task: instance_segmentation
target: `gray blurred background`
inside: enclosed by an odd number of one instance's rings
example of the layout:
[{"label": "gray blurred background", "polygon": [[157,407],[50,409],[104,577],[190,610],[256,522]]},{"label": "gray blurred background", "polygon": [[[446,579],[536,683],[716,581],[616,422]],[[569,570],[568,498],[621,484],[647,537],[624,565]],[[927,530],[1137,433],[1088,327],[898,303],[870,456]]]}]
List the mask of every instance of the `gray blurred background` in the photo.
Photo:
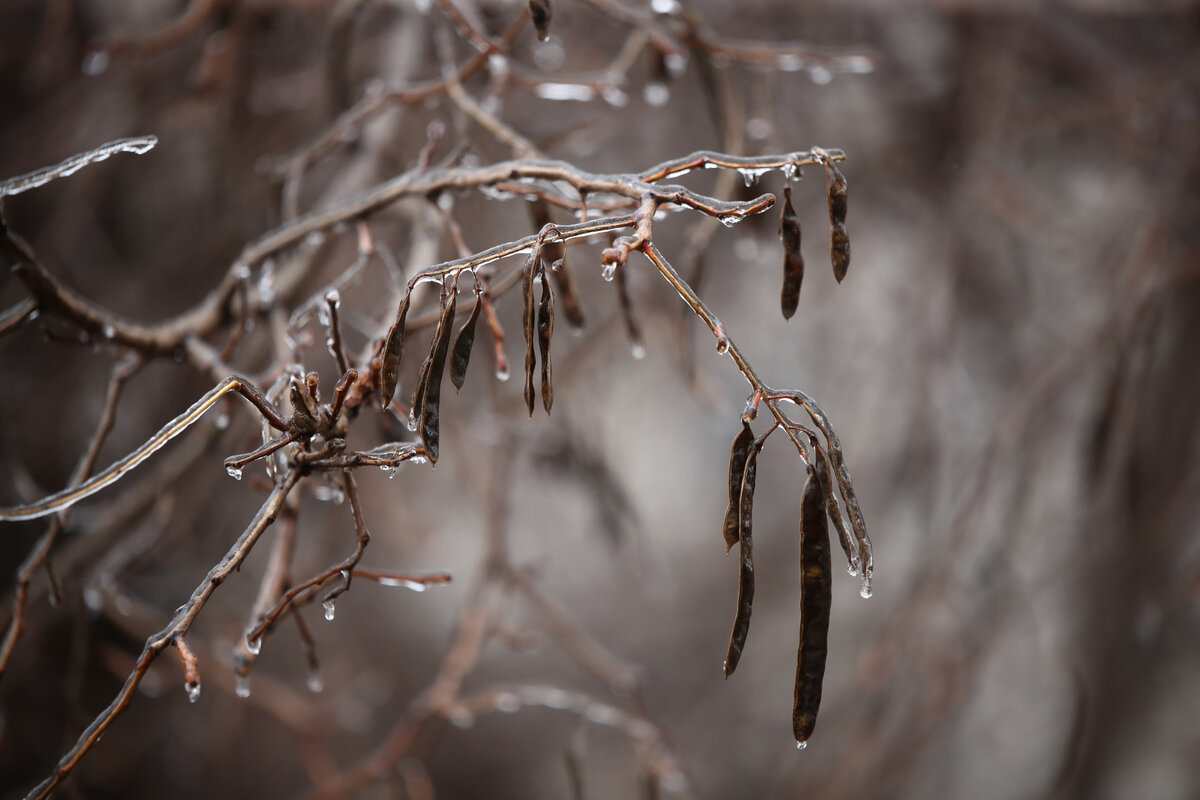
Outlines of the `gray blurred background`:
[{"label": "gray blurred background", "polygon": [[[372,749],[437,669],[481,556],[489,486],[502,479],[514,558],[582,629],[642,674],[647,716],[664,730],[690,781],[673,796],[715,798],[1192,798],[1200,796],[1200,440],[1200,14],[1191,2],[752,2],[687,2],[723,37],[871,50],[879,62],[871,75],[721,68],[744,108],[719,131],[694,64],[672,82],[666,106],[645,102],[648,61],[630,69],[626,103],[550,101],[513,87],[496,113],[552,155],[593,171],[635,171],[737,135],[747,153],[844,148],[853,264],[840,287],[830,276],[823,175],[811,168],[794,191],[808,269],[797,316],[786,323],[777,311],[781,255],[774,211],[716,233],[704,251],[703,296],[769,384],[800,387],[823,404],[839,431],[876,548],[875,597],[865,601],[837,561],[824,704],[810,747],[797,753],[788,728],[797,632],[798,460],[775,440],[762,453],[756,508],[758,604],[741,668],[726,682],[720,670],[736,599],[736,562],[720,541],[728,451],[747,392],[742,376],[644,259],[631,260],[630,289],[645,332],[646,358],[635,360],[598,262],[602,241],[570,249],[590,320],[583,335],[557,337],[555,413],[526,420],[518,380],[497,383],[481,347],[461,396],[446,399],[440,468],[361,475],[373,567],[455,573],[455,583],[419,594],[362,583],[339,601],[334,623],[304,611],[321,656],[324,692],[310,696],[294,626],[269,639],[254,677],[255,703],[235,698],[228,654],[243,625],[266,556],[259,552],[207,607],[193,635],[205,644],[203,698],[189,706],[173,656],[154,667],[143,691],[61,792],[64,797],[288,797],[309,790],[313,746],[345,768]],[[272,160],[314,138],[376,78],[399,84],[438,75],[429,15],[404,2],[366,2],[356,11],[341,88],[328,79],[330,17],[351,4],[318,0],[221,2],[185,34],[153,48],[114,47],[106,64],[89,56],[98,43],[143,38],[179,19],[189,4],[94,0],[10,0],[0,7],[0,176],[17,175],[120,136],[157,134],[152,154],[118,157],[6,202],[8,222],[68,286],[132,319],[155,321],[189,308],[217,283],[244,244],[279,222],[279,195],[262,173]],[[39,780],[118,687],[146,635],[121,615],[165,620],[248,521],[261,495],[220,468],[257,428],[246,406],[232,405],[230,428],[158,456],[151,473],[194,445],[186,470],[99,555],[58,564],[64,603],[51,609],[42,588],[30,607],[30,629],[0,686],[0,784],[16,797]],[[113,352],[50,341],[29,325],[0,341],[0,500],[61,488],[95,425]],[[361,795],[513,798],[570,796],[564,752],[578,741],[579,717],[541,707],[429,734],[402,768],[429,778],[384,780]],[[310,173],[301,207],[325,206],[413,166],[430,118],[453,120],[444,101],[384,113]],[[558,0],[549,44],[523,30],[510,57],[551,74],[603,69],[631,31],[585,3]],[[100,462],[118,459],[211,386],[210,378],[165,359],[135,378]],[[506,682],[548,683],[611,696],[543,636],[489,644],[467,688]],[[586,797],[639,797],[639,760],[623,735],[586,724]],[[353,544],[348,511],[306,496],[298,528],[302,573],[341,557]],[[481,249],[535,230],[519,200],[501,204],[473,194],[454,198],[469,247]],[[370,273],[344,297],[353,349],[386,316],[378,275]],[[0,585],[5,585],[43,526],[29,522],[0,530]],[[326,241],[308,296],[354,261],[353,235]],[[497,36],[524,4],[465,0],[460,7]],[[405,254],[414,234],[403,216],[384,210],[372,222],[374,234]],[[690,214],[675,214],[655,229],[667,258],[685,253]],[[499,299],[514,364],[519,357],[518,297]],[[122,490],[79,509],[68,549]],[[465,132],[483,161],[508,157],[475,127]],[[108,581],[118,601],[96,612],[85,600]],[[782,191],[775,172],[734,197]],[[0,293],[6,309],[25,295],[6,275]],[[335,381],[333,362],[317,351],[313,366]],[[291,703],[305,703],[302,723],[284,724]],[[497,466],[496,443],[512,448],[511,468]],[[714,177],[700,173],[688,184],[711,191]]]}]

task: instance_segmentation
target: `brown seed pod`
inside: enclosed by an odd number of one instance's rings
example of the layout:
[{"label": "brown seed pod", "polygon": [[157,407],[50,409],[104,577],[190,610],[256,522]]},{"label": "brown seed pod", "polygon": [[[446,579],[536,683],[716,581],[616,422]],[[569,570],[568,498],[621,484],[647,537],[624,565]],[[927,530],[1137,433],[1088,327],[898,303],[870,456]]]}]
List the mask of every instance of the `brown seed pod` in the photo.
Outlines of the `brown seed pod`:
[{"label": "brown seed pod", "polygon": [[623,261],[614,268],[613,276],[618,295],[619,306],[631,345],[635,352],[644,352],[644,347],[641,329],[636,317],[631,297],[628,290],[626,275],[626,265]]},{"label": "brown seed pod", "polygon": [[419,430],[430,464],[436,464],[439,452],[440,428],[440,393],[454,320],[457,292],[452,290],[440,318],[435,332],[428,370],[425,377],[425,385],[419,408],[420,425]]},{"label": "brown seed pod", "polygon": [[791,202],[791,186],[785,186],[783,203],[780,222],[780,232],[784,248],[783,283],[781,295],[781,307],[784,318],[789,320],[794,314],[798,305],[804,270],[804,263],[801,251],[801,227]]},{"label": "brown seed pod", "polygon": [[733,441],[730,454],[728,483],[729,495],[723,526],[723,533],[728,552],[739,540],[738,518],[739,514],[739,501],[748,448],[754,440],[754,436],[749,425],[743,422],[743,426]]},{"label": "brown seed pod", "polygon": [[544,409],[549,415],[553,402],[552,373],[550,354],[550,347],[554,324],[554,298],[550,283],[543,269],[540,299],[537,315],[537,330],[541,362],[541,392]]},{"label": "brown seed pod", "polygon": [[456,337],[452,346],[452,351],[450,372],[451,380],[457,391],[462,389],[473,346],[477,322],[483,305],[482,297],[478,297],[466,324],[460,330]]},{"label": "brown seed pod", "polygon": [[539,39],[542,41],[547,41],[549,37],[549,26],[552,15],[552,10],[549,0],[529,0],[529,7],[531,18]]},{"label": "brown seed pod", "polygon": [[526,262],[522,284],[522,289],[524,302],[523,319],[523,332],[526,346],[525,363],[525,378],[524,395],[530,418],[533,414],[535,401],[534,370],[536,365],[535,346],[536,308],[534,301],[534,277],[539,268],[540,256],[539,251],[536,247]]},{"label": "brown seed pod", "polygon": [[398,310],[396,317],[386,336],[380,366],[380,388],[381,408],[386,410],[395,394],[399,377],[399,366],[403,354],[405,330],[405,319],[409,308],[411,292],[406,292]]},{"label": "brown seed pod", "polygon": [[845,177],[832,161],[825,159],[824,164],[827,175],[827,196],[831,225],[831,260],[835,279],[840,283],[846,275],[850,261],[850,243],[845,224],[847,209],[847,183]]},{"label": "brown seed pod", "polygon": [[[586,318],[573,274],[568,265],[567,258],[567,249],[564,242],[557,240],[548,240],[543,243],[542,250],[543,261],[550,265],[550,276],[558,295],[557,301],[568,324],[574,329],[578,330],[584,326]],[[539,230],[554,224],[549,205],[543,198],[538,197],[529,206],[532,221]]]},{"label": "brown seed pod", "polygon": [[835,485],[831,475],[831,465],[828,454],[817,442],[815,437],[810,437],[810,442],[815,452],[814,467],[816,476],[823,490],[826,512],[833,521],[836,529],[852,575],[859,574],[862,567],[857,541],[842,512],[836,496]]},{"label": "brown seed pod", "polygon": [[761,445],[755,442],[747,451],[739,498],[739,547],[740,563],[737,607],[724,667],[725,678],[732,675],[740,659],[748,634],[754,594],[754,580],[752,528],[753,497],[756,477],[756,458]]},{"label": "brown seed pod", "polygon": [[861,583],[860,594],[865,598],[870,597],[873,572],[873,546],[867,531],[865,520],[855,493],[839,438],[823,409],[810,396],[799,390],[791,390],[794,399],[802,405],[819,430],[825,436],[832,474],[844,501],[846,516],[856,538],[861,561]]},{"label": "brown seed pod", "polygon": [[832,589],[830,549],[823,490],[814,469],[809,465],[802,495],[800,524],[801,614],[793,711],[793,733],[799,746],[804,746],[814,729],[821,698],[823,677],[826,665]]}]

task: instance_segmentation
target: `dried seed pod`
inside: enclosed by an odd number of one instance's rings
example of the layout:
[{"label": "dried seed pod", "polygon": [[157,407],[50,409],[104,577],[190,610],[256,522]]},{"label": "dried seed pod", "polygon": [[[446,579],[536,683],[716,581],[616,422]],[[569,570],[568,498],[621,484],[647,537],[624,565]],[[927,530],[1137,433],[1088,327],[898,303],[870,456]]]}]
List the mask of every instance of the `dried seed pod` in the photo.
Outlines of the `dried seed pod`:
[{"label": "dried seed pod", "polygon": [[866,529],[865,520],[856,496],[838,436],[824,411],[810,396],[799,390],[791,390],[792,398],[804,407],[811,419],[826,438],[828,455],[834,478],[845,502],[846,515],[855,535],[861,560],[861,596],[868,599],[871,595],[871,583],[873,575],[873,546]]},{"label": "dried seed pod", "polygon": [[[585,316],[573,274],[568,266],[566,244],[558,240],[546,240],[542,246],[542,260],[550,265],[550,276],[559,295],[558,301],[567,322],[575,330],[581,329],[585,323]],[[531,218],[535,226],[540,230],[553,223],[549,203],[539,197],[529,204]]]},{"label": "dried seed pod", "polygon": [[628,289],[626,277],[626,266],[624,261],[615,267],[613,275],[618,295],[619,305],[631,345],[635,353],[644,353],[644,346],[641,330],[635,314],[632,301]]},{"label": "dried seed pod", "polygon": [[804,263],[801,251],[801,227],[791,202],[791,186],[784,186],[784,200],[780,222],[780,233],[784,247],[783,282],[781,296],[781,307],[784,318],[789,320],[794,314],[798,305],[804,270]]},{"label": "dried seed pod", "polygon": [[405,330],[405,319],[409,308],[411,292],[406,292],[398,310],[396,317],[386,336],[380,366],[380,388],[381,408],[386,410],[394,395],[398,383],[400,362],[403,354]]},{"label": "dried seed pod", "polygon": [[547,41],[549,37],[549,26],[552,15],[552,10],[549,0],[529,0],[529,7],[531,18],[539,39],[542,41]]},{"label": "dried seed pod", "polygon": [[553,402],[552,373],[550,354],[550,347],[554,324],[554,296],[549,282],[543,270],[539,307],[537,313],[537,329],[541,363],[541,392],[544,409],[549,415]]},{"label": "dried seed pod", "polygon": [[449,300],[443,310],[434,335],[433,346],[428,363],[424,391],[419,405],[420,433],[430,464],[436,464],[439,452],[440,426],[440,392],[455,314],[457,292],[452,289]]},{"label": "dried seed pod", "polygon": [[857,541],[842,512],[836,496],[835,486],[831,476],[831,467],[828,453],[819,446],[814,436],[809,438],[816,455],[814,462],[815,474],[823,490],[826,512],[833,521],[843,550],[847,558],[850,574],[858,575],[862,567]]},{"label": "dried seed pod", "polygon": [[743,422],[743,426],[733,441],[730,454],[728,483],[729,495],[723,526],[723,533],[728,552],[740,539],[738,524],[740,494],[748,449],[754,440],[754,435],[749,425]]},{"label": "dried seed pod", "polygon": [[800,527],[801,581],[801,616],[793,712],[793,732],[798,744],[803,745],[813,732],[820,703],[827,655],[832,588],[829,540],[823,489],[814,469],[809,465],[802,495]]},{"label": "dried seed pod", "polygon": [[827,175],[827,196],[831,225],[831,258],[834,276],[839,283],[843,280],[847,272],[850,260],[850,245],[845,223],[847,208],[847,183],[843,174],[831,160],[825,159],[824,164]]},{"label": "dried seed pod", "polygon": [[309,406],[302,389],[297,381],[293,380],[290,386],[290,397],[294,412],[290,422],[292,426],[304,431],[310,431],[316,428],[316,420]]},{"label": "dried seed pod", "polygon": [[535,400],[534,369],[536,364],[535,343],[536,307],[534,303],[534,277],[538,269],[540,258],[539,251],[535,248],[526,262],[522,285],[524,303],[523,320],[523,330],[526,347],[525,362],[525,378],[524,395],[530,418],[533,414]]},{"label": "dried seed pod", "polygon": [[755,443],[747,450],[739,497],[739,547],[740,562],[737,609],[724,666],[726,679],[733,673],[740,659],[748,633],[754,593],[754,579],[752,529],[753,498],[756,476],[756,460],[761,444]]},{"label": "dried seed pod", "polygon": [[456,337],[452,346],[452,351],[450,372],[451,380],[457,391],[462,389],[473,346],[477,322],[483,305],[482,297],[479,297],[471,311],[468,321],[460,330]]}]

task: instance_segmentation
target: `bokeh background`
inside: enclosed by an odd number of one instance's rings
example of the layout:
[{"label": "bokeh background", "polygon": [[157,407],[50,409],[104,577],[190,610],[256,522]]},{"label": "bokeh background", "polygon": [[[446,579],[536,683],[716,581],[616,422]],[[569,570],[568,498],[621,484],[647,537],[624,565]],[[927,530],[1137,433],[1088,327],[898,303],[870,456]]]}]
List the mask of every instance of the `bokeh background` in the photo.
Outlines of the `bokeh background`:
[{"label": "bokeh background", "polygon": [[[797,753],[788,728],[796,643],[799,461],[775,440],[762,453],[756,510],[759,593],[746,654],[730,681],[720,671],[736,597],[736,564],[720,540],[728,451],[747,392],[743,378],[645,261],[631,261],[630,288],[645,334],[646,358],[634,359],[593,242],[570,249],[590,320],[579,337],[557,337],[555,413],[526,420],[518,381],[496,382],[481,348],[461,396],[446,400],[440,468],[361,476],[374,567],[455,573],[454,583],[420,594],[362,583],[340,600],[333,623],[306,609],[321,660],[324,692],[310,695],[296,630],[287,625],[265,645],[249,700],[235,698],[230,657],[266,558],[258,552],[199,618],[204,695],[190,706],[173,655],[155,666],[135,702],[59,793],[64,797],[287,797],[310,791],[314,759],[347,767],[373,749],[438,668],[479,561],[499,485],[514,558],[581,628],[640,674],[647,716],[666,733],[689,783],[659,787],[667,796],[805,798],[1190,798],[1200,795],[1200,369],[1200,12],[1189,2],[686,2],[722,37],[872,51],[879,63],[869,75],[716,66],[738,102],[715,113],[694,58],[658,106],[643,96],[654,65],[643,58],[628,71],[624,104],[546,100],[512,86],[495,112],[549,154],[594,171],[634,171],[699,148],[781,153],[816,145],[846,150],[853,265],[840,287],[829,274],[823,175],[812,169],[794,191],[808,267],[798,315],[786,323],[777,310],[781,254],[773,211],[716,234],[703,250],[703,296],[769,384],[800,387],[823,403],[839,430],[876,547],[875,597],[865,601],[837,563],[824,705],[811,746]],[[266,174],[275,160],[314,138],[365,91],[438,76],[433,12],[407,2],[12,0],[0,5],[0,176],[17,175],[118,137],[154,133],[160,145],[146,157],[119,156],[5,203],[8,222],[67,285],[132,320],[159,321],[191,307],[222,278],[243,245],[280,221],[280,194]],[[165,484],[150,501],[120,517],[121,486],[81,507],[55,564],[64,598],[53,608],[38,576],[26,634],[0,685],[0,788],[17,797],[37,782],[118,687],[146,635],[164,622],[249,519],[262,495],[220,468],[257,428],[246,406],[233,405],[228,430],[208,422],[142,469]],[[430,731],[392,777],[361,792],[361,797],[570,797],[566,752],[580,753],[587,798],[637,797],[644,789],[638,755],[621,733],[551,708],[524,708]],[[0,497],[6,505],[62,487],[93,429],[114,353],[102,344],[59,343],[31,324],[0,341]],[[440,99],[383,113],[311,170],[299,198],[300,208],[327,206],[413,166],[434,117],[485,162],[509,155]],[[521,32],[510,58],[552,76],[604,69],[632,29],[587,3],[557,0],[550,43]],[[577,688],[623,703],[512,612],[506,634],[488,645],[468,689],[518,681]],[[101,463],[126,453],[211,386],[211,377],[166,358],[132,381]],[[354,540],[347,510],[306,495],[299,520],[299,563],[312,570],[346,554]],[[523,202],[456,195],[454,211],[473,250],[532,232]],[[385,317],[386,276],[376,263],[344,296],[349,340],[357,350]],[[293,307],[354,262],[350,233],[313,246],[313,279],[282,305]],[[0,585],[5,586],[43,526],[23,522],[0,535]],[[463,0],[463,13],[497,36],[524,5],[500,0]],[[373,233],[403,255],[421,233],[398,211],[374,216]],[[667,257],[687,253],[690,217],[677,213],[655,229]],[[498,301],[516,359],[519,299]],[[5,270],[0,295],[7,308],[25,296]],[[778,172],[732,195],[782,190]],[[332,362],[315,347],[312,366],[334,381]],[[240,368],[262,369],[263,353],[247,346]],[[175,36],[155,37],[187,14],[200,17]],[[455,255],[443,236],[426,248],[436,260]],[[713,175],[695,174],[690,185],[711,191]]]}]

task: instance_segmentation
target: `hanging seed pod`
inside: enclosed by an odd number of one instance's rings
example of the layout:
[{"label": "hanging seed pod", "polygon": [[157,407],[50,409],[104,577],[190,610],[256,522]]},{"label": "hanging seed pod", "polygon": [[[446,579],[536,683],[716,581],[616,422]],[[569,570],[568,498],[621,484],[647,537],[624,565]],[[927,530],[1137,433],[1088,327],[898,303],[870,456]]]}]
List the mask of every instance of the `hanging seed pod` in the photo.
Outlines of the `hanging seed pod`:
[{"label": "hanging seed pod", "polygon": [[632,301],[628,289],[626,277],[626,266],[624,262],[615,266],[613,276],[618,295],[619,305],[630,342],[635,353],[644,353],[644,347],[641,329],[635,314]]},{"label": "hanging seed pod", "polygon": [[467,322],[460,330],[456,337],[452,346],[452,351],[450,372],[451,380],[457,391],[462,389],[472,350],[477,323],[483,303],[482,297],[477,297],[477,301],[472,309]]},{"label": "hanging seed pod", "polygon": [[801,251],[801,227],[792,205],[790,185],[784,187],[784,200],[780,222],[780,232],[784,249],[783,282],[781,296],[781,309],[785,319],[790,319],[797,310],[804,270],[804,263]]},{"label": "hanging seed pod", "polygon": [[814,469],[809,466],[802,495],[800,529],[801,579],[801,616],[793,713],[793,732],[798,745],[803,746],[812,734],[820,704],[827,652],[832,590],[830,549],[822,487]]},{"label": "hanging seed pod", "polygon": [[538,38],[542,41],[547,41],[549,37],[549,26],[552,15],[552,10],[549,0],[529,0],[529,8],[533,24],[537,33]]},{"label": "hanging seed pod", "polygon": [[815,437],[810,437],[810,442],[816,455],[814,462],[815,475],[823,491],[826,512],[833,521],[843,550],[847,558],[850,575],[858,575],[862,567],[857,541],[841,511],[836,495],[834,482],[831,477],[831,468],[828,453],[817,442]]},{"label": "hanging seed pod", "polygon": [[505,334],[501,325],[489,292],[486,285],[479,297],[479,301],[483,308],[483,312],[493,339],[493,347],[496,375],[499,380],[507,380],[510,373],[509,364],[504,347]]},{"label": "hanging seed pod", "polygon": [[752,529],[753,496],[755,487],[757,454],[761,445],[754,443],[747,451],[739,498],[739,520],[740,564],[737,608],[724,667],[725,678],[732,675],[740,659],[748,633],[754,593],[754,579]]},{"label": "hanging seed pod", "polygon": [[544,409],[549,415],[553,402],[552,373],[550,354],[550,347],[554,324],[554,300],[550,283],[543,269],[540,299],[537,315],[537,329],[541,363],[541,392]]},{"label": "hanging seed pod", "polygon": [[394,395],[398,383],[400,362],[403,354],[405,330],[405,319],[409,308],[411,292],[406,292],[398,310],[396,317],[386,336],[380,367],[380,388],[381,408],[386,410]]},{"label": "hanging seed pod", "polygon": [[[550,276],[558,293],[558,303],[567,322],[574,329],[579,330],[584,326],[586,319],[573,274],[568,265],[566,244],[558,239],[545,241],[542,246],[542,260],[550,265]],[[553,223],[549,205],[544,198],[539,197],[529,204],[532,222],[540,230]]]},{"label": "hanging seed pod", "polygon": [[845,503],[846,516],[856,538],[861,559],[861,578],[860,596],[869,598],[872,592],[871,585],[873,574],[873,546],[867,531],[864,517],[855,493],[839,438],[822,408],[810,396],[799,390],[790,390],[794,400],[802,405],[819,430],[825,436],[830,465],[835,480]]},{"label": "hanging seed pod", "polygon": [[831,160],[825,159],[824,164],[827,175],[827,198],[831,224],[831,258],[835,279],[840,283],[846,275],[850,261],[850,244],[845,224],[847,209],[847,183],[843,174]]},{"label": "hanging seed pod", "polygon": [[730,455],[728,484],[729,496],[723,527],[723,533],[728,552],[739,540],[739,500],[748,449],[754,440],[754,436],[749,425],[743,422],[743,426],[733,441]]},{"label": "hanging seed pod", "polygon": [[523,320],[523,330],[526,347],[525,362],[525,378],[524,395],[530,418],[533,414],[535,400],[534,369],[536,364],[535,343],[536,307],[534,303],[534,276],[539,265],[540,257],[536,247],[526,262],[522,285],[524,303]]},{"label": "hanging seed pod", "polygon": [[419,407],[420,433],[430,464],[436,464],[439,452],[440,428],[440,392],[453,326],[457,294],[456,290],[451,290],[450,297],[443,310],[435,332],[432,352],[428,362],[429,366],[425,378],[425,386]]}]

